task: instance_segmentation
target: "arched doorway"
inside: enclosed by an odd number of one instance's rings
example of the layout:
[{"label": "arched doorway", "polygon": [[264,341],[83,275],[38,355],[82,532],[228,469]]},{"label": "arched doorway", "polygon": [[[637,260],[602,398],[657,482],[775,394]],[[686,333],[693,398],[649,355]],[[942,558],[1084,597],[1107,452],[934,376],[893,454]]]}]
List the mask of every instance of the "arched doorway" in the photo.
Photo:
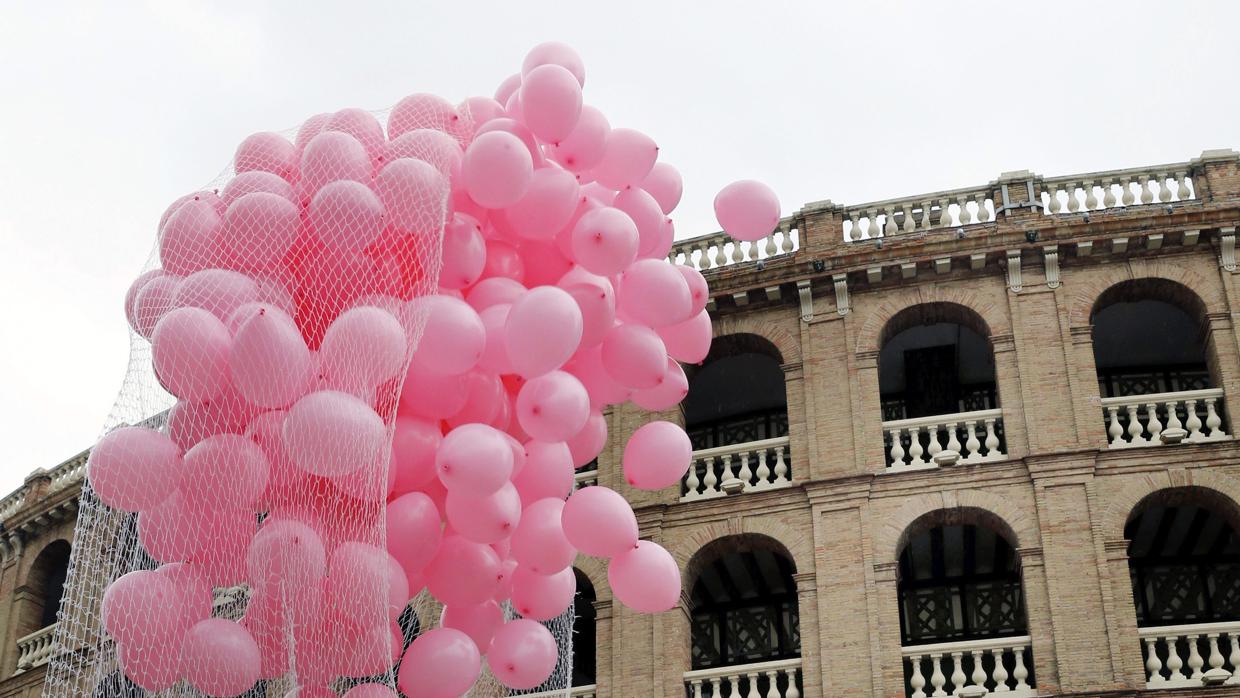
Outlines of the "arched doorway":
[{"label": "arched doorway", "polygon": [[1113,448],[1209,440],[1226,437],[1222,395],[1210,368],[1208,326],[1204,302],[1186,286],[1164,279],[1134,279],[1111,286],[1096,300],[1091,317],[1094,356],[1109,444]]},{"label": "arched doorway", "polygon": [[738,479],[745,491],[789,484],[792,479],[789,465],[787,396],[781,354],[770,341],[754,334],[734,334],[713,340],[711,352],[699,368],[688,368],[689,392],[683,404],[686,428],[695,450],[695,460],[682,486],[682,499],[689,500],[722,496],[724,482]]},{"label": "arched doorway", "polygon": [[597,659],[596,655],[597,641],[597,616],[594,604],[597,600],[594,588],[589,579],[579,570],[574,568],[577,587],[574,602],[574,608],[572,654],[572,687],[592,686],[596,684]]}]

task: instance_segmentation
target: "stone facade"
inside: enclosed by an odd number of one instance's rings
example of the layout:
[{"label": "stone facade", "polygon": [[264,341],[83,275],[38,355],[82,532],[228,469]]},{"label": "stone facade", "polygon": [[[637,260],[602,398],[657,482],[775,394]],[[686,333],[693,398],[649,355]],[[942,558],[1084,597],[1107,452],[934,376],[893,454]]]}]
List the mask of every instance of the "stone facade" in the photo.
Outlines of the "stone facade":
[{"label": "stone facade", "polygon": [[[792,562],[800,619],[802,696],[905,696],[909,692],[901,644],[897,559],[913,528],[928,520],[977,521],[998,529],[1018,553],[1037,696],[1120,696],[1150,695],[1129,574],[1124,525],[1143,500],[1167,489],[1204,497],[1228,509],[1219,515],[1240,520],[1240,442],[1228,439],[1111,449],[1093,350],[1091,316],[1099,297],[1122,281],[1158,279],[1199,299],[1206,357],[1224,415],[1240,415],[1240,291],[1236,289],[1235,228],[1240,219],[1240,154],[1210,150],[1189,163],[1050,179],[1018,171],[981,187],[848,207],[819,201],[789,217],[759,255],[724,246],[715,235],[677,243],[672,261],[701,266],[711,285],[716,337],[745,332],[763,337],[777,349],[786,380],[790,485],[683,502],[675,488],[654,493],[630,489],[619,474],[624,442],[650,415],[621,407],[607,413],[611,438],[599,461],[598,484],[616,488],[635,504],[642,535],[667,547],[685,572],[682,607],[653,617],[634,613],[611,598],[602,562],[583,558],[577,565],[597,591],[596,695],[684,697],[691,664],[691,596],[701,549],[723,539],[772,541]],[[908,469],[889,469],[879,389],[878,352],[896,324],[926,305],[965,308],[991,344],[1007,459]],[[0,696],[35,694],[41,668],[17,672],[19,638],[30,633],[30,567],[43,546],[71,536],[74,487],[50,488],[54,476],[36,472],[14,499],[0,503],[6,541],[0,575],[1,673]],[[1240,696],[1240,686],[1157,690],[1163,696]],[[1130,202],[1111,185],[1142,184],[1149,202],[1129,189]],[[682,421],[678,410],[657,417]]]}]

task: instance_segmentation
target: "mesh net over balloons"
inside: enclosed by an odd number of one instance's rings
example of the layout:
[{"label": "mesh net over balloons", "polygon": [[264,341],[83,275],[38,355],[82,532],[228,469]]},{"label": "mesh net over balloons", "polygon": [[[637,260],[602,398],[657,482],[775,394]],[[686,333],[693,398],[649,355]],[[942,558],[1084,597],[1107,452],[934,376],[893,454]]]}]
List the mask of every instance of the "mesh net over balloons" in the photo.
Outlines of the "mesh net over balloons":
[{"label": "mesh net over balloons", "polygon": [[[579,554],[604,558],[615,598],[641,613],[665,612],[679,601],[681,575],[671,556],[656,543],[639,539],[634,510],[620,493],[596,485],[574,491],[574,470],[595,460],[608,438],[603,409],[629,401],[655,412],[674,408],[688,390],[681,362],[702,362],[711,340],[707,284],[696,270],[667,262],[681,182],[648,135],[611,125],[599,110],[581,102],[585,76],[579,56],[561,44],[542,44],[492,97],[472,97],[456,104],[430,94],[412,94],[384,113],[348,109],[310,117],[294,134],[256,133],[239,144],[229,170],[211,185],[173,201],[158,223],[157,249],[123,301],[133,345],[123,388],[88,465],[67,586],[45,688],[47,695],[269,695],[433,698],[567,688],[571,666],[574,561]],[[625,447],[624,478],[634,488],[676,487],[690,465],[690,442],[680,426],[656,419],[634,433]]]}]

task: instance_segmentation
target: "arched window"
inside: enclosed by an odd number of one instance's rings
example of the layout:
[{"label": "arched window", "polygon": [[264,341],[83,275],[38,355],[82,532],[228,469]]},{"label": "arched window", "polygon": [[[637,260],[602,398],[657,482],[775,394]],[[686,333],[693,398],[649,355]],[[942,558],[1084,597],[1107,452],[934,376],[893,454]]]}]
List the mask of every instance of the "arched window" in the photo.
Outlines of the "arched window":
[{"label": "arched window", "polygon": [[723,495],[722,484],[729,480],[740,480],[746,490],[785,485],[791,482],[786,388],[781,355],[772,342],[753,334],[735,334],[714,339],[710,353],[700,368],[688,367],[689,391],[683,405],[686,428],[695,450],[705,454],[695,459],[682,487],[682,498],[687,500]]},{"label": "arched window", "polygon": [[57,540],[44,547],[34,561],[28,574],[26,586],[32,593],[35,599],[35,607],[26,615],[25,634],[56,623],[62,600],[71,551],[70,544],[63,540]]},{"label": "arched window", "polygon": [[981,685],[994,692],[1000,684],[1017,695],[1033,695],[1032,657],[1028,635],[1019,559],[1010,539],[990,515],[935,511],[907,531],[898,561],[899,616],[908,695],[924,694],[947,687],[951,695],[964,686]]},{"label": "arched window", "polygon": [[587,686],[596,684],[596,658],[597,628],[595,603],[596,597],[594,588],[590,581],[581,571],[574,568],[577,588],[574,603],[573,635],[572,650],[572,687]]},{"label": "arched window", "polygon": [[1114,285],[1098,297],[1091,314],[1093,349],[1109,442],[1112,448],[1163,443],[1193,442],[1225,437],[1222,395],[1210,370],[1208,327],[1204,302],[1186,286],[1164,279],[1134,279]]},{"label": "arched window", "polygon": [[931,466],[940,452],[947,450],[966,463],[1000,459],[1006,453],[989,328],[979,315],[964,306],[943,302],[920,304],[904,309],[891,318],[882,331],[878,362],[879,384],[888,466],[895,468]]}]

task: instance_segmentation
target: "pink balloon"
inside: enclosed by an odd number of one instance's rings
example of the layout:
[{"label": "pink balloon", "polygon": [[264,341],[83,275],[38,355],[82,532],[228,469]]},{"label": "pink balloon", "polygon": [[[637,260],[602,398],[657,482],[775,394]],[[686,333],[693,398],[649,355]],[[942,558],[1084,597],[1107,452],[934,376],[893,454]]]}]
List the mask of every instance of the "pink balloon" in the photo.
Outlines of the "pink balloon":
[{"label": "pink balloon", "polygon": [[175,302],[176,292],[182,277],[169,274],[160,274],[148,280],[135,294],[133,316],[133,328],[142,336],[149,339],[160,319],[176,306]]},{"label": "pink balloon", "polygon": [[308,220],[317,237],[328,250],[337,252],[358,251],[370,244],[378,237],[384,225],[386,212],[382,202],[367,185],[351,180],[338,180],[323,185],[314,196],[307,210]]},{"label": "pink balloon", "polygon": [[657,202],[649,193],[637,187],[630,187],[619,192],[614,198],[612,206],[626,213],[633,221],[637,228],[639,236],[638,257],[647,257],[658,247],[662,240],[666,219]]},{"label": "pink balloon", "polygon": [[417,417],[401,415],[394,421],[392,450],[393,456],[391,467],[396,471],[395,492],[402,493],[412,491],[435,479],[435,453],[442,442],[442,434],[437,423]]},{"label": "pink balloon", "polygon": [[414,357],[419,364],[435,372],[447,374],[463,374],[476,366],[486,346],[486,329],[476,311],[467,303],[457,298],[439,295],[416,299],[415,313],[424,318],[424,326]]},{"label": "pink balloon", "polygon": [[565,536],[573,546],[583,553],[597,557],[612,557],[633,548],[637,543],[638,531],[636,519],[631,507],[623,496],[608,488],[597,486],[590,486],[575,491],[566,501],[561,520]]},{"label": "pink balloon", "polygon": [[513,454],[506,436],[495,428],[480,424],[465,424],[454,429],[445,436],[436,456],[436,470],[440,479],[449,490],[458,490],[462,493],[480,496],[491,494],[508,482],[513,470]]},{"label": "pink balloon", "polygon": [[168,312],[157,324],[152,335],[152,360],[155,372],[162,385],[176,397],[187,400],[209,400],[222,394],[228,381],[228,356],[232,340],[223,322],[209,311],[194,307],[183,307]]},{"label": "pink balloon", "polygon": [[[397,693],[385,685],[376,683],[366,683],[357,685],[347,691],[341,698],[397,698]],[[396,648],[398,652],[400,648],[398,644]]]},{"label": "pink balloon", "polygon": [[326,573],[326,552],[322,540],[314,529],[300,521],[270,518],[265,520],[250,544],[246,555],[247,579],[252,588],[265,590],[275,596],[281,596],[281,589],[289,591],[320,583]]},{"label": "pink balloon", "polygon": [[376,178],[375,189],[387,215],[385,222],[401,232],[437,232],[444,222],[447,211],[449,184],[445,174],[423,160],[410,158],[402,158],[387,164]]},{"label": "pink balloon", "polygon": [[[136,685],[149,691],[162,691],[170,687],[180,679],[181,668],[178,661],[168,661],[167,647],[153,643],[142,642],[116,645],[117,660],[126,677]],[[175,638],[164,642],[179,647],[180,638]]]},{"label": "pink balloon", "polygon": [[492,598],[500,582],[501,561],[497,553],[488,545],[472,542],[458,535],[450,535],[443,538],[435,556],[425,570],[429,590],[438,600],[447,605],[469,605],[481,603]]},{"label": "pink balloon", "polygon": [[632,219],[620,210],[609,207],[601,207],[585,212],[576,223],[571,234],[571,245],[574,260],[588,271],[603,276],[609,276],[619,273],[636,259],[639,243],[638,231]]},{"label": "pink balloon", "polygon": [[372,172],[371,160],[362,144],[355,137],[340,131],[323,131],[309,141],[302,153],[300,165],[302,178],[300,186],[306,197],[311,198],[327,183],[339,180],[351,180],[365,184],[370,181]]},{"label": "pink balloon", "polygon": [[123,427],[107,433],[92,449],[87,464],[87,474],[91,487],[103,502],[113,508],[134,512],[153,508],[166,499],[180,484],[185,471],[179,447],[166,435],[145,427]]},{"label": "pink balloon", "polygon": [[520,90],[522,109],[525,123],[541,141],[554,144],[566,137],[572,132],[582,109],[581,85],[570,71],[558,65],[546,64],[534,68],[524,74]]},{"label": "pink balloon", "polygon": [[529,515],[528,507],[538,500],[548,497],[552,497],[562,500],[571,492],[574,482],[574,471],[572,455],[566,443],[560,442],[551,443],[531,440],[525,444],[526,463],[520,472],[513,478],[513,482],[521,498],[522,505],[527,508],[523,516]]},{"label": "pink balloon", "polygon": [[232,380],[238,391],[253,405],[268,408],[279,408],[287,406],[307,391],[311,378],[311,355],[294,321],[282,311],[272,307],[260,306],[257,312],[240,326],[233,340],[228,361]]},{"label": "pink balloon", "polygon": [[643,259],[633,263],[621,275],[617,301],[619,310],[626,316],[650,327],[659,327],[681,323],[692,316],[693,302],[689,287],[684,275],[678,270],[677,266],[662,259]]},{"label": "pink balloon", "polygon": [[478,313],[491,306],[501,304],[512,304],[527,291],[521,283],[508,278],[497,277],[499,278],[486,278],[478,282],[467,294],[466,300]]},{"label": "pink balloon", "polygon": [[503,216],[508,225],[520,237],[533,240],[551,240],[570,222],[579,202],[579,189],[576,178],[569,172],[550,164],[534,171],[529,188],[521,199],[503,211]]},{"label": "pink balloon", "polygon": [[482,276],[494,278],[507,278],[516,282],[523,282],[525,273],[523,259],[515,246],[500,239],[491,239],[486,242],[486,258]]},{"label": "pink balloon", "polygon": [[505,624],[495,631],[488,657],[488,664],[493,674],[503,685],[515,690],[531,689],[541,684],[549,678],[555,667],[558,651],[555,639],[547,628],[534,620],[518,619]]},{"label": "pink balloon", "polygon": [[583,331],[580,346],[584,348],[597,346],[615,323],[616,299],[612,284],[606,277],[593,274],[580,267],[573,267],[560,278],[557,284],[571,295],[581,311],[583,322]]},{"label": "pink balloon", "polygon": [[427,162],[444,176],[454,180],[459,173],[464,152],[456,138],[442,131],[420,128],[405,133],[387,144],[385,150],[384,161],[390,162],[404,158],[412,158]]},{"label": "pink balloon", "polygon": [[501,208],[509,206],[520,200],[529,187],[533,172],[533,161],[527,148],[516,136],[500,131],[491,131],[477,136],[467,149],[462,164],[461,176],[471,199],[488,208]]},{"label": "pink balloon", "polygon": [[580,86],[584,88],[585,76],[585,69],[581,58],[573,48],[561,42],[550,41],[539,44],[529,51],[523,60],[521,76],[514,76],[520,84],[520,77],[528,75],[540,66],[549,64],[561,66],[569,71],[575,78]]},{"label": "pink balloon", "polygon": [[481,672],[481,661],[478,648],[466,633],[450,628],[438,628],[424,633],[417,637],[406,651],[400,665],[398,684],[401,691],[409,698],[456,698],[466,693],[473,685]]},{"label": "pink balloon", "polygon": [[573,297],[559,287],[543,286],[531,290],[513,304],[508,314],[505,329],[505,343],[509,357],[516,371],[527,378],[543,375],[562,366],[576,351],[581,340],[583,326],[581,312]]},{"label": "pink balloon", "polygon": [[704,308],[697,315],[679,324],[658,328],[658,334],[664,343],[667,353],[676,360],[689,364],[700,364],[706,357],[709,352],[712,336],[712,327],[709,314]]},{"label": "pink balloon", "polygon": [[237,695],[247,690],[257,682],[260,673],[261,661],[258,646],[248,631],[236,622],[219,618],[208,618],[194,625],[187,633],[181,648],[181,659],[186,678],[191,685],[206,695],[220,698]]},{"label": "pink balloon", "polygon": [[473,285],[480,277],[486,261],[486,245],[478,222],[468,215],[456,213],[451,221],[445,226],[442,247],[443,266],[439,278],[441,287],[451,289],[463,289]]},{"label": "pink balloon", "polygon": [[465,376],[440,374],[426,369],[415,362],[411,362],[402,389],[400,399],[402,409],[411,414],[426,418],[443,419],[451,416],[463,408],[468,397],[465,391]]},{"label": "pink balloon", "polygon": [[517,418],[523,430],[535,439],[552,442],[565,440],[576,434],[584,425],[589,416],[590,400],[585,388],[578,379],[571,374],[563,371],[553,371],[527,381],[518,394],[516,408]]},{"label": "pink balloon", "polygon": [[153,570],[137,570],[123,575],[107,586],[100,607],[103,628],[121,644],[148,645],[157,645],[174,637],[180,623],[182,610],[178,602],[180,597],[176,587],[169,579]]},{"label": "pink balloon", "polygon": [[579,468],[583,467],[598,457],[606,444],[608,430],[606,420],[597,408],[591,414],[584,427],[573,437],[567,441],[573,459],[574,467]]},{"label": "pink balloon", "polygon": [[257,284],[248,276],[234,271],[219,269],[206,269],[194,273],[183,279],[177,288],[175,303],[176,307],[196,307],[210,311],[221,320],[225,320],[242,305],[257,301],[259,294]]},{"label": "pink balloon", "polygon": [[637,546],[614,557],[608,565],[608,581],[617,599],[630,608],[643,613],[659,613],[675,607],[679,599],[681,590],[680,573],[675,561],[670,553],[656,543],[642,540],[637,542]]},{"label": "pink balloon", "polygon": [[197,622],[211,616],[213,600],[212,589],[197,567],[188,563],[164,564],[155,571],[173,584],[177,597],[177,606],[180,618],[175,633],[181,635]]},{"label": "pink balloon", "polygon": [[560,279],[575,266],[569,259],[562,254],[554,241],[548,242],[528,241],[520,245],[520,253],[523,260],[525,271],[524,283],[529,287],[556,285]]},{"label": "pink balloon", "polygon": [[456,108],[476,125],[503,116],[503,106],[492,97],[474,96],[466,99]]},{"label": "pink balloon", "polygon": [[619,128],[610,130],[602,160],[592,171],[597,181],[610,188],[618,190],[631,186],[637,186],[651,171],[658,155],[658,148],[650,137],[633,129]]},{"label": "pink balloon", "polygon": [[284,422],[283,433],[290,457],[302,468],[311,474],[338,477],[365,467],[371,467],[389,456],[386,428],[382,420],[369,405],[352,395],[337,391],[324,390],[308,394],[299,400],[290,408]]},{"label": "pink balloon", "polygon": [[402,135],[417,129],[430,129],[454,134],[459,128],[461,115],[453,104],[439,96],[425,93],[418,93],[403,98],[392,109],[388,118],[388,138],[394,141]]},{"label": "pink balloon", "polygon": [[550,621],[565,612],[572,603],[576,587],[574,572],[569,566],[556,572],[544,575],[519,565],[513,575],[512,607],[523,617],[540,621]]},{"label": "pink balloon", "polygon": [[244,195],[232,202],[225,215],[223,228],[217,237],[222,260],[231,268],[249,271],[264,271],[275,269],[295,241],[301,225],[300,211],[297,205],[284,196],[263,191],[257,191]]},{"label": "pink balloon", "polygon": [[728,185],[717,194],[714,201],[715,214],[720,225],[726,233],[737,240],[748,241],[757,241],[771,234],[779,224],[781,210],[777,195],[766,185],[753,180],[741,180]]},{"label": "pink balloon", "polygon": [[136,278],[127,290],[124,301],[124,309],[127,321],[134,330],[138,332],[137,321],[137,317],[135,314],[135,309],[137,295],[147,283],[154,279],[164,275],[162,269],[152,269],[143,273]]},{"label": "pink balloon", "polygon": [[641,188],[650,193],[658,203],[664,214],[670,214],[676,207],[681,199],[683,191],[683,181],[678,171],[672,166],[663,162],[656,162],[651,171],[641,183]]},{"label": "pink balloon", "polygon": [[667,364],[667,371],[659,384],[652,388],[634,391],[631,396],[633,402],[644,409],[657,412],[670,409],[678,404],[688,395],[688,383],[686,375],[678,362],[668,357]]},{"label": "pink balloon", "polygon": [[357,108],[346,108],[332,114],[323,127],[324,131],[339,131],[353,136],[364,148],[371,160],[378,161],[385,144],[383,129],[374,115],[367,111]]},{"label": "pink balloon", "polygon": [[520,497],[511,482],[507,482],[490,495],[477,496],[456,491],[449,491],[446,502],[447,521],[459,535],[474,542],[490,544],[500,542],[510,537],[522,518]]},{"label": "pink balloon", "polygon": [[518,73],[509,76],[503,80],[494,93],[494,99],[500,104],[506,104],[510,97],[519,90],[522,76]]},{"label": "pink balloon", "polygon": [[225,205],[230,207],[236,201],[246,195],[260,192],[276,195],[289,201],[295,203],[297,199],[293,187],[283,178],[270,172],[258,171],[250,171],[241,173],[229,180],[220,192],[220,198]]},{"label": "pink balloon", "polygon": [[[512,537],[512,557],[520,563],[521,568],[540,575],[550,575],[568,569],[570,578],[572,574],[569,568],[578,553],[565,536],[561,523],[564,501],[553,497],[538,500],[528,505],[522,515],[521,521]],[[530,615],[519,608],[522,615]]]},{"label": "pink balloon", "polygon": [[187,477],[182,489],[187,496],[205,506],[215,510],[250,506],[264,493],[270,474],[270,466],[263,451],[252,439],[236,434],[217,434],[201,441],[184,454],[184,465]]},{"label": "pink balloon", "polygon": [[541,167],[544,161],[541,146],[532,132],[521,122],[515,117],[504,117],[490,120],[478,128],[474,138],[486,133],[498,131],[507,133],[519,139],[525,146],[530,155],[532,166]]},{"label": "pink balloon", "polygon": [[704,310],[710,298],[709,288],[702,274],[690,266],[678,264],[673,266],[682,274],[690,291],[691,303],[691,313],[690,317],[695,316]]},{"label": "pink balloon", "polygon": [[320,370],[330,386],[349,392],[372,389],[382,383],[398,376],[405,367],[408,344],[405,331],[399,320],[386,310],[364,304],[346,311],[336,318],[326,330],[319,350]]},{"label": "pink balloon", "polygon": [[401,496],[387,504],[385,518],[387,550],[408,574],[418,573],[434,558],[442,538],[440,514],[433,501],[423,492],[412,492]]},{"label": "pink balloon", "polygon": [[553,158],[570,171],[577,173],[587,172],[601,162],[605,153],[607,138],[611,130],[609,122],[600,111],[588,105],[582,105],[578,120],[568,136],[559,140],[550,152]]},{"label": "pink balloon", "polygon": [[624,450],[623,465],[626,481],[633,487],[646,490],[656,490],[679,483],[686,474],[692,459],[692,448],[689,437],[681,427],[666,421],[654,421],[646,424],[636,430],[629,440]]},{"label": "pink balloon", "polygon": [[489,424],[500,429],[506,428],[509,416],[507,412],[508,398],[503,384],[498,374],[478,370],[465,373],[465,388],[467,395],[466,402],[463,408],[447,420],[449,426],[453,428],[466,423],[478,423]]},{"label": "pink balloon", "polygon": [[234,156],[234,171],[239,174],[251,171],[262,171],[275,174],[286,180],[292,180],[297,166],[297,151],[293,144],[278,134],[270,132],[259,132],[247,137],[238,147]]},{"label": "pink balloon", "polygon": [[325,594],[341,617],[362,626],[386,625],[386,621],[396,619],[410,600],[406,573],[399,563],[383,548],[351,540],[342,544],[331,554],[328,576],[324,589]]},{"label": "pink balloon", "polygon": [[497,374],[504,374],[513,373],[512,364],[508,354],[506,340],[506,324],[511,305],[507,304],[500,304],[491,306],[481,311],[480,316],[486,332],[486,344],[478,365],[479,369]]},{"label": "pink balloon", "polygon": [[161,562],[179,562],[187,560],[198,554],[206,544],[208,525],[211,519],[198,503],[189,500],[177,489],[156,507],[140,513],[138,517],[138,536],[144,550],[154,559]]},{"label": "pink balloon", "polygon": [[495,632],[504,622],[504,612],[495,600],[489,600],[473,605],[444,607],[441,615],[440,626],[465,632],[484,655],[488,649]]},{"label": "pink balloon", "polygon": [[313,138],[322,132],[323,128],[332,115],[331,113],[320,113],[306,119],[299,128],[294,141],[294,145],[298,152],[301,152]]},{"label": "pink balloon", "polygon": [[613,379],[627,387],[635,389],[652,388],[659,384],[666,372],[667,351],[661,339],[655,331],[644,325],[626,323],[615,326],[607,335],[603,342],[601,355],[604,368]]},{"label": "pink balloon", "polygon": [[159,255],[162,267],[169,273],[184,276],[211,266],[213,261],[218,259],[218,240],[222,225],[221,214],[207,200],[196,198],[184,202],[167,220],[161,228],[159,242]]}]

